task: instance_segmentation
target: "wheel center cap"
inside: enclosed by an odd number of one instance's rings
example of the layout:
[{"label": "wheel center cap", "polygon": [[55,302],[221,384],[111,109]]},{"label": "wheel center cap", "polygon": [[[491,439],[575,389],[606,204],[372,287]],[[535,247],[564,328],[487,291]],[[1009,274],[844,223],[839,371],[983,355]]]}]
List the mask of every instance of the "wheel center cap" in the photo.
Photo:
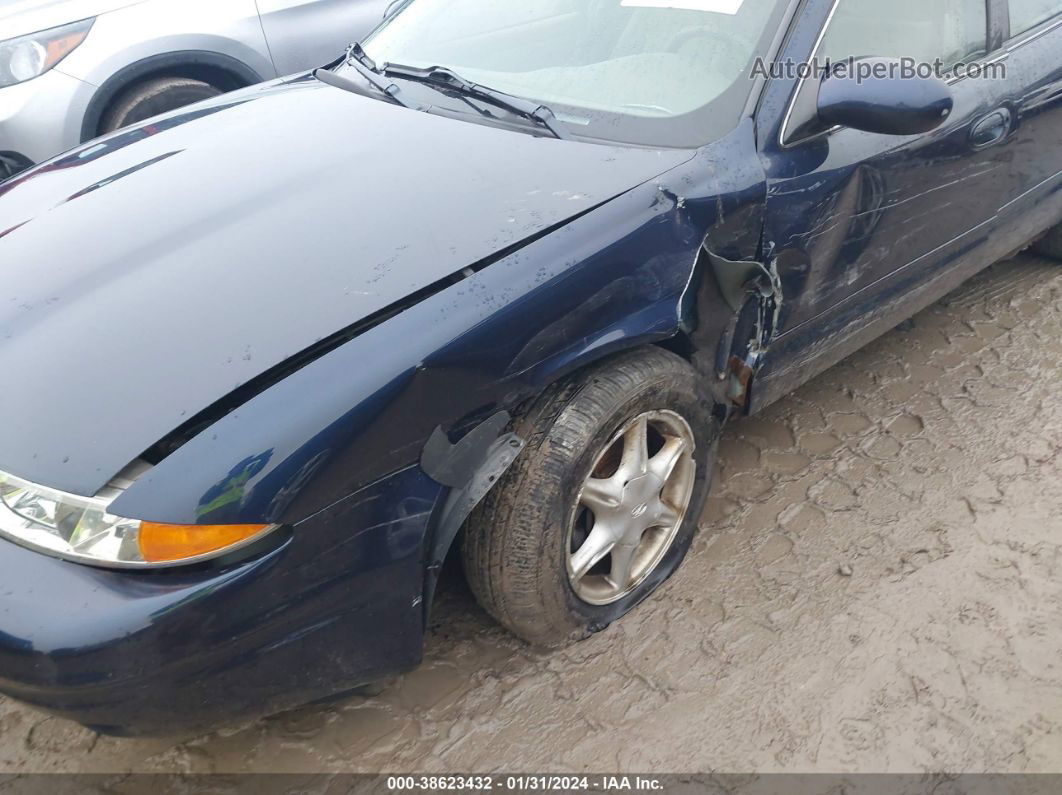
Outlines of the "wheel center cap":
[{"label": "wheel center cap", "polygon": [[632,517],[637,518],[643,515],[648,509],[651,502],[660,492],[662,484],[657,476],[647,473],[631,479],[624,488],[622,504],[627,507]]}]

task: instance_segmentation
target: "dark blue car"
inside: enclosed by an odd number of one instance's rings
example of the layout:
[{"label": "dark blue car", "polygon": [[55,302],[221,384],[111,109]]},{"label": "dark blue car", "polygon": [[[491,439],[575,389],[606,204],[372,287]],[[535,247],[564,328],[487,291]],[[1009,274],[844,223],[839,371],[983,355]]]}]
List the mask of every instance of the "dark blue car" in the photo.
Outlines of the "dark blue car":
[{"label": "dark blue car", "polygon": [[1062,0],[414,0],[399,4],[377,32],[330,67],[215,99],[112,135],[0,184],[0,471],[0,692],[105,732],[169,734],[317,700],[416,666],[439,572],[450,550],[460,548],[468,581],[485,610],[524,640],[557,646],[604,629],[657,589],[680,565],[696,529],[722,424],[765,406],[996,261],[1037,241],[1046,254],[1062,254],[1062,102]]}]

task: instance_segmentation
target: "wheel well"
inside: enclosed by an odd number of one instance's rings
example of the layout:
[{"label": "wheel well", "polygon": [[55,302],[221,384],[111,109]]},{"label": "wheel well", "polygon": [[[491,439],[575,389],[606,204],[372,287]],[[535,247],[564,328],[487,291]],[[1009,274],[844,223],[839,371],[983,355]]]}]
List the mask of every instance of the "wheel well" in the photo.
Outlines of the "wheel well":
[{"label": "wheel well", "polygon": [[108,111],[114,104],[128,93],[158,78],[185,78],[205,83],[226,92],[244,87],[249,84],[240,80],[238,76],[224,69],[213,65],[201,64],[177,65],[161,68],[143,75],[128,83],[115,93],[107,104],[102,109],[93,137],[101,135],[106,132],[102,127]]},{"label": "wheel well", "polygon": [[122,69],[103,84],[93,99],[83,121],[82,132],[82,143],[102,134],[101,126],[107,111],[117,99],[130,90],[148,81],[162,77],[177,77],[201,81],[226,92],[241,88],[261,82],[264,78],[241,61],[216,53],[189,51],[151,57]]},{"label": "wheel well", "polygon": [[689,363],[694,365],[694,349],[692,341],[686,333],[681,331],[671,338],[652,343],[659,347],[681,357]]},{"label": "wheel well", "polygon": [[162,68],[141,77],[124,89],[122,93],[135,86],[160,77],[177,77],[195,80],[206,83],[224,91],[231,91],[249,85],[237,75],[225,69],[212,64],[177,64],[172,66]]}]

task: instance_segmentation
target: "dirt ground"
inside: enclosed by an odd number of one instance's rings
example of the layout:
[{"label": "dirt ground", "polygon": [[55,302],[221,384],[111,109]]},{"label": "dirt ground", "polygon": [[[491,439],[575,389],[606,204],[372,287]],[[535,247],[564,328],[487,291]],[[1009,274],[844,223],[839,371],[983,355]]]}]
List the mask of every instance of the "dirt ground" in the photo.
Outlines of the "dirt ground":
[{"label": "dirt ground", "polygon": [[97,772],[548,771],[1062,771],[1062,267],[1023,257],[993,269],[771,408],[766,414],[731,426],[722,442],[719,472],[699,536],[685,565],[665,588],[618,625],[567,651],[539,654],[492,626],[457,580],[450,584],[435,615],[423,667],[379,695],[308,708],[188,741],[115,740],[0,699],[0,772],[89,771]]}]

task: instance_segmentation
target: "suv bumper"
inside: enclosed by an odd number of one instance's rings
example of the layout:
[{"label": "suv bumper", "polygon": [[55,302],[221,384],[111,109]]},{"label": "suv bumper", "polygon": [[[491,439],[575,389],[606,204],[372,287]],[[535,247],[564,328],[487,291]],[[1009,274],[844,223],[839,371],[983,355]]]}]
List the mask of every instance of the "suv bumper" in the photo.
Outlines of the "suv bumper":
[{"label": "suv bumper", "polygon": [[51,158],[81,143],[81,125],[87,108],[95,91],[95,87],[62,73],[55,68],[40,77],[12,86],[0,89],[0,153],[18,153],[31,163],[38,163]]}]

